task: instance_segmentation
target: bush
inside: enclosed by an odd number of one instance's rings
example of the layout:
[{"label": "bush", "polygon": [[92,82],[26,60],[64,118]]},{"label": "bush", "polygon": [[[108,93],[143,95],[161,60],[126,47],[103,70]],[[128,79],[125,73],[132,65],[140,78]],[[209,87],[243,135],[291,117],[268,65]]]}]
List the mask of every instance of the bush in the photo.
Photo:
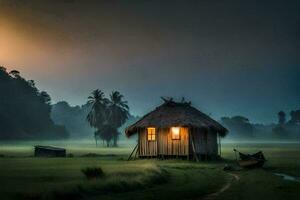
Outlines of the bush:
[{"label": "bush", "polygon": [[85,175],[87,179],[95,179],[100,178],[104,176],[104,173],[101,167],[89,167],[81,170],[84,175]]}]

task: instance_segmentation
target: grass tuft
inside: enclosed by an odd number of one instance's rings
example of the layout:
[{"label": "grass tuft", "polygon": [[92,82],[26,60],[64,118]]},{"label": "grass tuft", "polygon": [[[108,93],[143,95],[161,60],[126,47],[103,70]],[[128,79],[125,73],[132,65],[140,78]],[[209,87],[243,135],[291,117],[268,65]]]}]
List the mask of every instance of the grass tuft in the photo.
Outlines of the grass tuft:
[{"label": "grass tuft", "polygon": [[81,170],[84,175],[85,175],[87,179],[95,179],[100,178],[104,176],[104,172],[103,172],[102,168],[98,167],[89,167]]}]

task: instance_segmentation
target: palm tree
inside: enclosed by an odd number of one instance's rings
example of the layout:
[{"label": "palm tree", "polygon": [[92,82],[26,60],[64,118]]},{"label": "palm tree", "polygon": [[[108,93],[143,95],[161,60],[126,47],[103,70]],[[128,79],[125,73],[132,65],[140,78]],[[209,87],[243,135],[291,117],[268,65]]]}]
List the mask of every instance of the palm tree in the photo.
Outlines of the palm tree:
[{"label": "palm tree", "polygon": [[114,146],[117,146],[117,142],[119,134],[120,134],[117,130],[119,128],[125,123],[128,118],[129,114],[129,109],[128,102],[123,100],[124,96],[117,91],[113,91],[110,95],[109,103],[108,108],[109,113],[108,118],[108,122],[115,130],[114,132],[113,130],[113,136]]},{"label": "palm tree", "polygon": [[93,127],[97,129],[95,132],[95,136],[96,146],[97,144],[97,137],[99,137],[99,130],[101,130],[105,123],[106,124],[107,123],[107,119],[106,115],[107,109],[108,100],[105,98],[104,94],[101,90],[97,89],[93,91],[91,96],[88,97],[88,104],[91,105],[91,109],[86,118],[89,123],[91,127]]},{"label": "palm tree", "polygon": [[108,125],[104,125],[100,128],[102,129],[97,130],[95,134],[102,139],[103,139],[103,143],[105,139],[106,143],[106,144],[108,148],[111,141],[113,138],[113,136],[117,134],[117,130],[110,125],[106,124]]}]

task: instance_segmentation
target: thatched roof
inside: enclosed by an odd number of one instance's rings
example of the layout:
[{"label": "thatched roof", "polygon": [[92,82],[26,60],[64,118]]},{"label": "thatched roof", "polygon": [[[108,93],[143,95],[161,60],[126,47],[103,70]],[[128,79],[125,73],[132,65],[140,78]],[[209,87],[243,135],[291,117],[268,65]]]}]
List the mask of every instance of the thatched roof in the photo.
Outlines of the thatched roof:
[{"label": "thatched roof", "polygon": [[220,124],[219,123],[200,111],[190,105],[190,103],[180,103],[170,100],[164,102],[164,103],[151,112],[147,114],[135,123],[130,126],[126,128],[125,133],[128,137],[138,132],[138,129],[150,127],[163,128],[168,128],[172,126],[176,126],[198,128],[203,128],[207,130],[212,130],[219,133],[221,136],[225,136],[227,133],[227,129]]}]

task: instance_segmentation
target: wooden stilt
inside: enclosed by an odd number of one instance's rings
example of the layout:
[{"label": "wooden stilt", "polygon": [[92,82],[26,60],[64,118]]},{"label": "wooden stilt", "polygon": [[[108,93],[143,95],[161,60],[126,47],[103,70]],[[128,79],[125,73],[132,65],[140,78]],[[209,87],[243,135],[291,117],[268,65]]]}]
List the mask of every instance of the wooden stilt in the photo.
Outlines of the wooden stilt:
[{"label": "wooden stilt", "polygon": [[188,128],[187,139],[188,143],[187,152],[187,161],[189,161],[189,144],[191,143],[189,143],[191,131],[191,128]]},{"label": "wooden stilt", "polygon": [[207,162],[208,158],[208,132],[207,131],[203,134],[205,134],[205,159]]},{"label": "wooden stilt", "polygon": [[128,158],[128,162],[130,160],[133,154],[134,153],[138,146],[138,143],[133,150]]},{"label": "wooden stilt", "polygon": [[199,162],[199,159],[196,152],[194,143],[192,134],[191,136],[191,142],[194,156],[197,162]]},{"label": "wooden stilt", "polygon": [[138,145],[137,149],[135,153],[134,160],[135,160],[139,150],[139,145],[137,144]]},{"label": "wooden stilt", "polygon": [[219,134],[218,133],[219,141],[219,155],[221,159],[221,152],[222,154],[221,149],[221,138]]}]

